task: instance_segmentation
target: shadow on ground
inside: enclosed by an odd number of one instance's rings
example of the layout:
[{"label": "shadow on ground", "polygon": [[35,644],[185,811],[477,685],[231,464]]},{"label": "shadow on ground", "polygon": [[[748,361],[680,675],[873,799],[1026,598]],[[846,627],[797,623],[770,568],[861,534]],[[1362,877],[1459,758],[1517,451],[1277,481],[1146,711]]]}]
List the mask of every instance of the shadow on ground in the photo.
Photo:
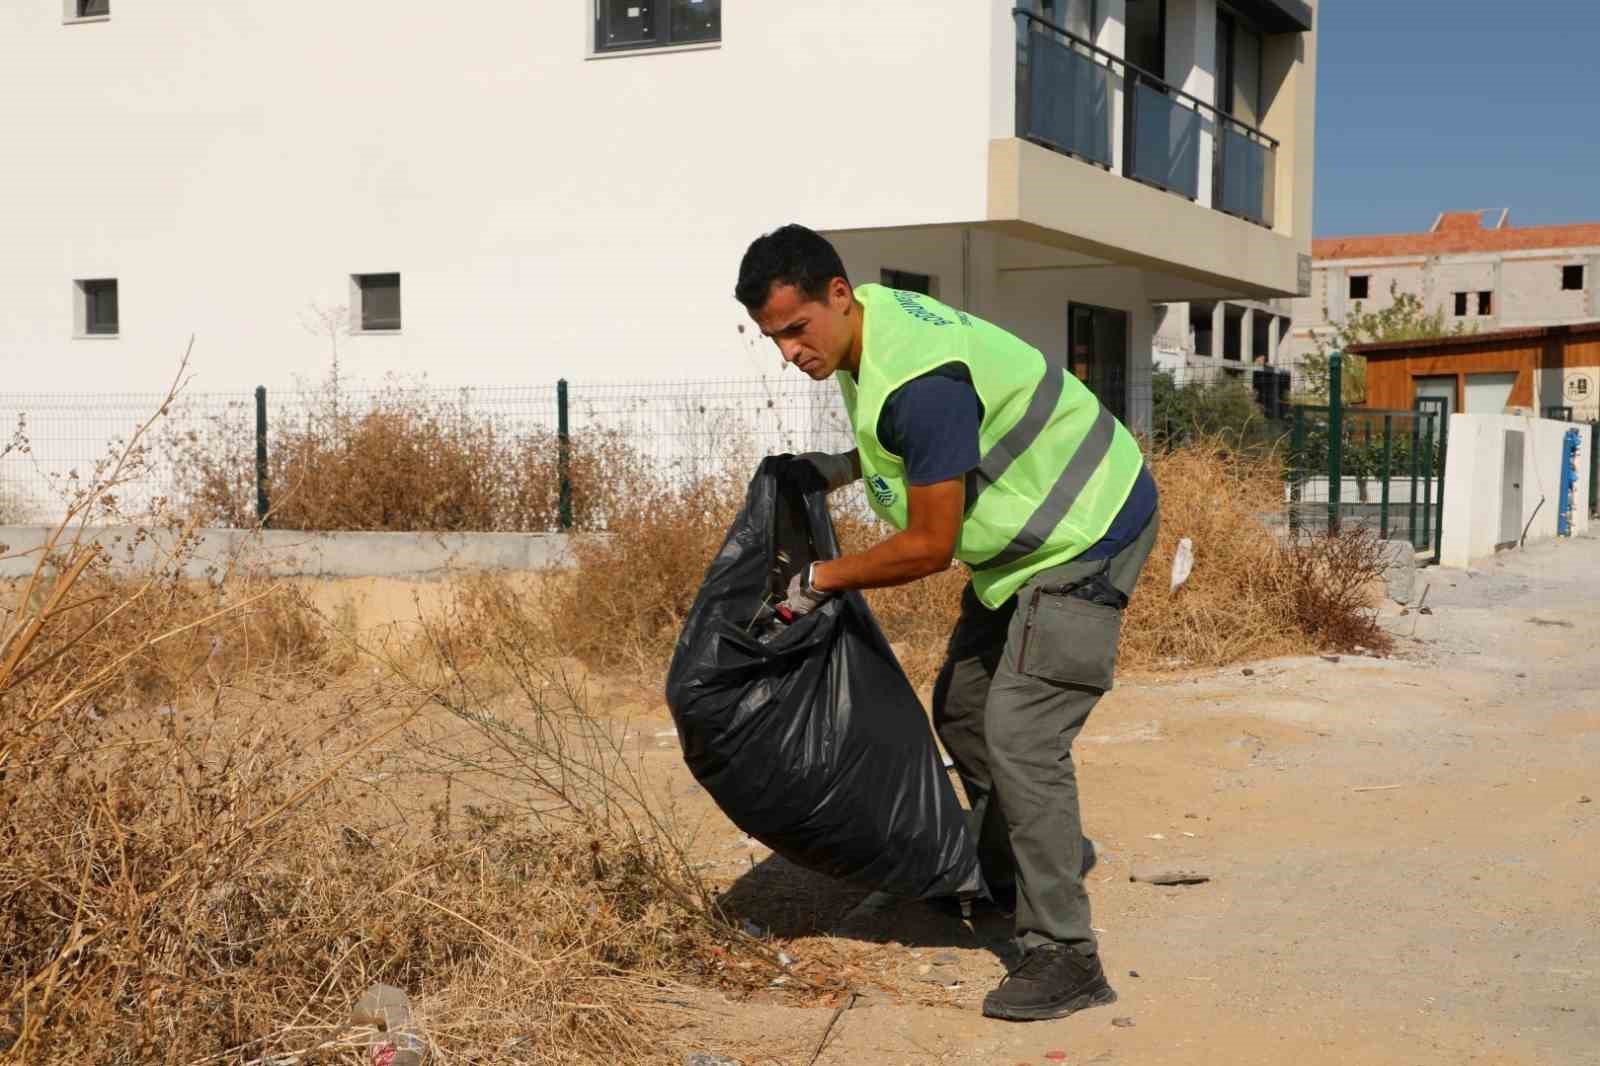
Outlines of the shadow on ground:
[{"label": "shadow on ground", "polygon": [[881,908],[872,905],[865,890],[798,866],[773,853],[738,878],[718,899],[723,910],[736,921],[746,920],[775,937],[788,940],[831,936],[871,943],[897,943],[916,948],[953,948],[988,951],[1008,964],[1015,958],[1011,940],[1012,920],[987,907],[977,909],[970,925],[954,913],[920,902],[900,902]]}]

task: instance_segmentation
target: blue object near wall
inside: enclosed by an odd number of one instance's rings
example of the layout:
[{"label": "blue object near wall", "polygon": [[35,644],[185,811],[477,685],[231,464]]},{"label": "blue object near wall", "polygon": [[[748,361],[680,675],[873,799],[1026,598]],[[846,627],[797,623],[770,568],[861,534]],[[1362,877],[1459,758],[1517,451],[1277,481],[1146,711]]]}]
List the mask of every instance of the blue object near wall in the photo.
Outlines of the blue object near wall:
[{"label": "blue object near wall", "polygon": [[1575,489],[1578,477],[1577,456],[1581,440],[1581,432],[1576,429],[1568,429],[1564,435],[1563,442],[1558,515],[1558,536],[1570,537],[1572,533],[1572,516]]}]

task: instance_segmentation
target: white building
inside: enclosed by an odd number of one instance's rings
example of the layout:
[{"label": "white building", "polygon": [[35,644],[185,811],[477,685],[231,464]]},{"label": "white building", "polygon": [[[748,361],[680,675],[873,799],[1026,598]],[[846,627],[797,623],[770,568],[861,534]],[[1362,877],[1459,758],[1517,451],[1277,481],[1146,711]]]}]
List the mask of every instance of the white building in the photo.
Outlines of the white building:
[{"label": "white building", "polygon": [[444,384],[683,379],[771,372],[778,362],[731,296],[740,254],[757,233],[798,220],[833,235],[856,282],[894,277],[1011,328],[1072,367],[1137,422],[1159,302],[1281,298],[1300,292],[1309,268],[1316,51],[1310,4],[1282,0],[1034,0],[1035,16],[1014,14],[1010,0],[787,4],[766,0],[485,0],[468,10],[417,2],[277,0],[219,5],[100,0],[12,0],[6,11],[10,61],[0,68],[9,192],[0,203],[0,379],[6,392],[160,389],[192,333],[198,389],[279,386],[326,370],[331,320],[347,375],[423,374]]}]

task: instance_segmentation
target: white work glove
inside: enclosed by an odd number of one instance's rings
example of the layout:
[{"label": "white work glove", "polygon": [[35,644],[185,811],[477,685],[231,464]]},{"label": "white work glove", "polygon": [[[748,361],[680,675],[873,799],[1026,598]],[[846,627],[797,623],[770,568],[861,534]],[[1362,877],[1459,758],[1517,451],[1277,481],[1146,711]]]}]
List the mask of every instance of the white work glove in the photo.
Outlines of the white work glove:
[{"label": "white work glove", "polygon": [[777,609],[778,616],[788,624],[813,612],[829,598],[830,593],[815,589],[811,582],[812,573],[815,563],[810,563],[792,578],[787,591],[787,597]]},{"label": "white work glove", "polygon": [[849,485],[858,478],[852,453],[809,452],[798,456],[798,460],[810,463],[824,481],[829,493]]}]

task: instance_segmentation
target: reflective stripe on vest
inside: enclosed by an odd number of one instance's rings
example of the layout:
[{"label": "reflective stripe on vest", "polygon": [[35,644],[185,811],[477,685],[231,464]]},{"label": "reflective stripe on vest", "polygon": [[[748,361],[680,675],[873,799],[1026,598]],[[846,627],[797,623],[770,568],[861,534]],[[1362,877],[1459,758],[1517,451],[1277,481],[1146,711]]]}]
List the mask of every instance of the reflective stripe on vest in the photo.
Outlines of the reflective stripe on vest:
[{"label": "reflective stripe on vest", "polygon": [[[1092,476],[1107,456],[1114,441],[1117,424],[1115,417],[1102,406],[1090,431],[1074,453],[1060,477],[1011,543],[994,556],[975,565],[974,569],[990,569],[1004,566],[1024,558],[1042,547],[1049,536],[1067,515]],[[1059,397],[1061,372],[1052,369],[1043,380],[1055,379],[1058,383],[1053,391]],[[1034,432],[1035,438],[1043,427],[1042,423]]]}]

